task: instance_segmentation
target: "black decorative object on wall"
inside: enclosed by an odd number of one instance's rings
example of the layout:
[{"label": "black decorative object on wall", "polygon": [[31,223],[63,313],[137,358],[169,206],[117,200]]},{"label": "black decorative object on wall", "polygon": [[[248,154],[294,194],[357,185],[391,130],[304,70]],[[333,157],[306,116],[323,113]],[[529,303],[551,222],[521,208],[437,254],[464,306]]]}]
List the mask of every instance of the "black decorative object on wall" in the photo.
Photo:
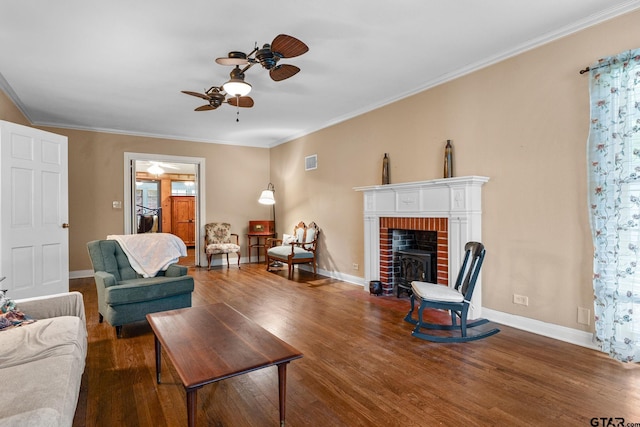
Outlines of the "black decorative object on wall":
[{"label": "black decorative object on wall", "polygon": [[389,158],[387,153],[384,154],[384,155],[382,167],[382,185],[385,185],[390,183],[389,172]]},{"label": "black decorative object on wall", "polygon": [[451,140],[447,140],[447,143],[445,147],[444,162],[444,167],[443,178],[450,178],[454,176],[453,169],[453,151],[451,143]]}]

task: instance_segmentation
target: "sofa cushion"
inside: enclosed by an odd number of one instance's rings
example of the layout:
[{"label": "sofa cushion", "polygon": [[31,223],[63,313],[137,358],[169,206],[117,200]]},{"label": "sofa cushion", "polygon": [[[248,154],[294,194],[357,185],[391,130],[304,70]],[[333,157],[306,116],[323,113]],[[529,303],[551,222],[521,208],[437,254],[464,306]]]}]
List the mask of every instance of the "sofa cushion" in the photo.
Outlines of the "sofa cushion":
[{"label": "sofa cushion", "polygon": [[0,390],[0,423],[4,426],[27,427],[68,426],[72,425],[79,394],[81,380],[85,364],[85,357],[76,353],[51,356],[40,360],[36,360],[29,363],[0,368],[0,376],[4,385]]},{"label": "sofa cushion", "polygon": [[1,341],[0,350],[0,368],[5,368],[39,360],[54,356],[77,354],[83,355],[83,360],[86,353],[86,330],[81,318],[73,316],[62,316],[53,318],[41,319],[34,323],[3,331],[0,336]]},{"label": "sofa cushion", "polygon": [[4,417],[0,420],[2,426],[11,427],[57,427],[65,425],[61,423],[61,415],[56,409],[40,407],[34,409],[14,414],[10,416]]},{"label": "sofa cushion", "polygon": [[87,350],[86,331],[82,318],[73,316],[63,316],[52,318],[40,319],[35,323],[3,331],[0,335],[0,376],[4,385],[0,389],[0,423],[4,426],[36,427],[59,426],[71,426],[76,408]]}]

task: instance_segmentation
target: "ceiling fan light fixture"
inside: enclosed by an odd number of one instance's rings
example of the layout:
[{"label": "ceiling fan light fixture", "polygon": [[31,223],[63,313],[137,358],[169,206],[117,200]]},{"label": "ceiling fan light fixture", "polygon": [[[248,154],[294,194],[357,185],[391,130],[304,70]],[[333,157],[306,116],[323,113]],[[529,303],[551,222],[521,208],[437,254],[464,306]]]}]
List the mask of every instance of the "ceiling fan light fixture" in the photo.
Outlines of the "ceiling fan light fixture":
[{"label": "ceiling fan light fixture", "polygon": [[158,165],[154,163],[147,169],[147,172],[154,175],[160,175],[164,174],[165,171]]},{"label": "ceiling fan light fixture", "polygon": [[226,93],[232,96],[245,96],[250,93],[251,89],[252,89],[251,85],[247,83],[243,80],[234,78],[231,78],[229,81],[223,84],[223,88]]}]

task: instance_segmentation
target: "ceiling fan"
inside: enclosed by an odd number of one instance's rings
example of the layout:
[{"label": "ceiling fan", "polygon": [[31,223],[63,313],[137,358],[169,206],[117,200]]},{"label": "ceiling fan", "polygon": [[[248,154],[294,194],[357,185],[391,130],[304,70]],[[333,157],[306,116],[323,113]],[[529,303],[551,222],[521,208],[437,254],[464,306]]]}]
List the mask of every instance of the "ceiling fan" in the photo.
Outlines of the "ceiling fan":
[{"label": "ceiling fan", "polygon": [[213,86],[203,93],[188,91],[182,91],[183,93],[201,98],[209,103],[196,108],[195,111],[203,111],[214,110],[225,103],[236,107],[251,108],[254,104],[253,98],[247,96],[251,89],[251,85],[244,81],[245,72],[254,65],[259,64],[268,71],[272,80],[281,81],[293,76],[300,71],[299,67],[289,64],[278,64],[282,58],[292,58],[306,53],[309,49],[305,43],[292,36],[280,34],[269,44],[264,44],[262,48],[258,48],[257,44],[249,54],[238,51],[229,52],[227,57],[221,57],[216,59],[217,64],[234,67],[230,74],[230,80],[220,86]]}]

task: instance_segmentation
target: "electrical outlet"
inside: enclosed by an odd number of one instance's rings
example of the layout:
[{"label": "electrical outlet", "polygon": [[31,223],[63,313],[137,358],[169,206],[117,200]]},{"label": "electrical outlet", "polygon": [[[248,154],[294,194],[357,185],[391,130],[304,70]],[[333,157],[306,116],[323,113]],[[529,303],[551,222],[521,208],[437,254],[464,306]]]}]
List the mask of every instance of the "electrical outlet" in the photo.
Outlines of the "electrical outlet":
[{"label": "electrical outlet", "polygon": [[357,263],[353,263],[352,266],[353,270],[358,270],[359,268],[359,264]]},{"label": "electrical outlet", "polygon": [[579,324],[590,325],[591,316],[591,312],[588,308],[578,307],[577,312],[577,321]]},{"label": "electrical outlet", "polygon": [[113,201],[112,204],[113,209],[122,209],[122,202],[120,201]]},{"label": "electrical outlet", "polygon": [[516,304],[521,305],[528,306],[528,298],[529,297],[516,294],[513,294],[513,303]]}]

